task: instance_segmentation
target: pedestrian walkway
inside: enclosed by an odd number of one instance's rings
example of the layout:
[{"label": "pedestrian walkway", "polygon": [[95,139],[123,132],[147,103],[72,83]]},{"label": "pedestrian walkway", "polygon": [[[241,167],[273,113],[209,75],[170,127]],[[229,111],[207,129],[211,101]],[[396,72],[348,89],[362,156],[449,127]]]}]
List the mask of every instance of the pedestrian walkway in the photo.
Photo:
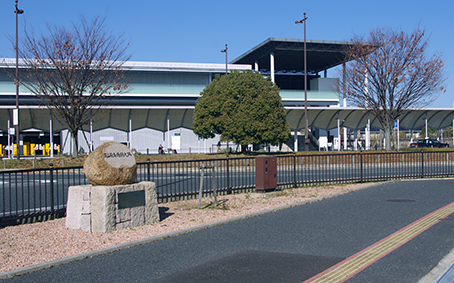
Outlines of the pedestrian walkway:
[{"label": "pedestrian walkway", "polygon": [[352,277],[369,266],[395,250],[439,222],[439,219],[442,219],[454,213],[454,202],[420,219],[365,249],[352,256],[341,263],[325,271],[314,278],[311,278],[303,283],[313,282],[315,283],[324,282],[339,282]]},{"label": "pedestrian walkway", "polygon": [[[453,271],[454,252],[445,257],[454,246],[454,221],[441,221],[454,219],[454,193],[452,189],[454,180],[423,180],[394,182],[376,185],[362,190],[309,204],[283,208],[225,221],[186,231],[182,235],[148,239],[134,243],[53,263],[54,267],[7,279],[6,282],[158,282],[304,282],[345,282],[419,282],[450,282]],[[322,277],[346,263],[355,263],[354,267],[332,279]],[[428,273],[433,275],[432,279],[428,278]]]}]

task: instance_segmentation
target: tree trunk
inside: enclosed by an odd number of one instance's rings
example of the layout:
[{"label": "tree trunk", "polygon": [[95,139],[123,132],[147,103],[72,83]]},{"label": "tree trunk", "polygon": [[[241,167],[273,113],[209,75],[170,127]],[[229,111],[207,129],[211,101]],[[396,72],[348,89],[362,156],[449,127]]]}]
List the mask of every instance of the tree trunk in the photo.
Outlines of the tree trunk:
[{"label": "tree trunk", "polygon": [[71,156],[74,158],[78,156],[78,148],[77,135],[78,131],[76,130],[75,132],[71,132],[72,142],[73,144]]},{"label": "tree trunk", "polygon": [[89,147],[88,152],[89,153],[91,153],[92,149],[92,144],[91,146],[92,141],[88,141],[87,137],[86,136],[85,131],[82,131],[84,139],[88,146]]},{"label": "tree trunk", "polygon": [[392,125],[387,125],[385,129],[385,148],[388,152],[389,151],[393,148],[391,146],[392,136]]}]

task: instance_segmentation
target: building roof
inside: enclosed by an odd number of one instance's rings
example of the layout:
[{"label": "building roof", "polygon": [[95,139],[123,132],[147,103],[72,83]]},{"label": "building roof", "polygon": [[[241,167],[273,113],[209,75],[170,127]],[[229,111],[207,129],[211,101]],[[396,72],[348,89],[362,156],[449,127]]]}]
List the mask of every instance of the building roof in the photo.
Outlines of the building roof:
[{"label": "building roof", "polygon": [[[133,107],[121,106],[111,106],[97,113],[93,122],[93,131],[112,128],[124,131],[132,131],[144,128],[149,128],[165,132],[168,125],[171,129],[186,128],[191,129],[194,111],[194,106],[171,107],[165,106],[160,107],[138,106]],[[309,126],[327,130],[337,129],[339,119],[339,126],[357,130],[365,128],[370,118],[371,127],[380,129],[381,125],[373,114],[363,109],[354,107],[308,107],[308,118]],[[426,118],[429,127],[435,129],[442,129],[453,125],[454,109],[450,108],[428,108],[426,109],[408,109],[399,117],[400,129],[420,129],[425,127]],[[46,108],[35,106],[21,106],[20,121],[21,130],[34,129],[49,130],[50,111]],[[286,117],[291,129],[301,131],[304,127],[304,107],[286,107]],[[7,119],[12,117],[12,107],[0,107],[0,115],[6,119],[0,120],[0,130],[7,132]],[[53,132],[66,129],[57,119],[53,119]],[[84,129],[89,132],[89,125],[85,125]],[[169,117],[170,123],[166,124]],[[128,123],[131,117],[132,123]]]},{"label": "building roof", "polygon": [[[275,63],[275,70],[279,71],[282,70],[290,71],[292,70],[299,71],[304,69],[304,39],[276,38],[268,38],[268,39],[249,50],[237,58],[230,62],[234,64],[253,64],[257,62],[260,69],[270,70],[270,53],[274,53]],[[341,41],[306,40],[307,64],[308,73],[315,73],[326,70],[333,67],[346,62],[343,51],[346,46],[351,45],[351,42]]]},{"label": "building roof", "polygon": [[[362,108],[354,107],[308,107],[308,117],[309,127],[316,127],[321,129],[330,130],[337,128],[339,118],[339,126],[357,130],[365,128],[369,119],[371,127],[379,129],[383,129],[378,120],[374,114]],[[454,112],[454,108],[424,108],[422,109],[407,109],[398,117],[399,121],[399,125],[401,129],[412,130],[424,128],[427,118],[428,127],[435,129],[442,129],[453,125]],[[290,128],[298,130],[304,129],[304,107],[286,107],[287,113],[287,120],[290,124]]]},{"label": "building roof", "polygon": [[[210,73],[224,73],[226,65],[225,64],[211,63],[202,63],[168,62],[159,62],[137,61],[128,61],[123,64],[123,68],[127,71],[144,71],[173,72],[190,72],[195,73],[199,72]],[[7,69],[14,68],[16,63],[15,58],[0,58],[0,69]],[[237,70],[242,71],[251,69],[251,65],[249,64],[244,65],[238,64],[233,65],[229,63],[228,68],[230,70]],[[19,59],[18,63],[18,67],[23,70],[26,66],[23,59]]]}]

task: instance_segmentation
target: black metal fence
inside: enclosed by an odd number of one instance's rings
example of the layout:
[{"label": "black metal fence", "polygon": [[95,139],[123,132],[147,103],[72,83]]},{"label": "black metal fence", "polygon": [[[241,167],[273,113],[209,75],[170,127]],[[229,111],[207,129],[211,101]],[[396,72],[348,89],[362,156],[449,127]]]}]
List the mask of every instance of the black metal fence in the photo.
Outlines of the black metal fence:
[{"label": "black metal fence", "polygon": [[[277,175],[278,189],[318,184],[328,184],[373,181],[407,178],[442,177],[454,175],[454,151],[414,152],[373,153],[357,152],[352,153],[298,154],[277,156]],[[146,162],[138,163],[137,181],[152,181],[156,183],[159,202],[193,198],[202,190],[204,195],[210,195],[215,190],[220,194],[224,194],[251,191],[255,188],[255,157],[245,157],[243,158],[229,158],[198,160]],[[65,213],[69,186],[89,184],[81,167],[68,167],[54,168],[50,165],[48,169],[38,169],[6,170],[0,172],[0,222],[19,219],[52,218]]]}]

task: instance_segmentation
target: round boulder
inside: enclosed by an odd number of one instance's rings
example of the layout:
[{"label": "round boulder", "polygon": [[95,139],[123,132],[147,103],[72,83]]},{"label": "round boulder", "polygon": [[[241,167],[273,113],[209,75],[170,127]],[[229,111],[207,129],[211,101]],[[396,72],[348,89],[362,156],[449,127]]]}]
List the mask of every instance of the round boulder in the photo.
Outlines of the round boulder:
[{"label": "round boulder", "polygon": [[131,184],[135,182],[137,173],[137,166],[135,158],[130,149],[124,145],[116,142],[106,142],[94,150],[87,158],[84,164],[84,173],[91,185],[102,185],[109,186]]}]

